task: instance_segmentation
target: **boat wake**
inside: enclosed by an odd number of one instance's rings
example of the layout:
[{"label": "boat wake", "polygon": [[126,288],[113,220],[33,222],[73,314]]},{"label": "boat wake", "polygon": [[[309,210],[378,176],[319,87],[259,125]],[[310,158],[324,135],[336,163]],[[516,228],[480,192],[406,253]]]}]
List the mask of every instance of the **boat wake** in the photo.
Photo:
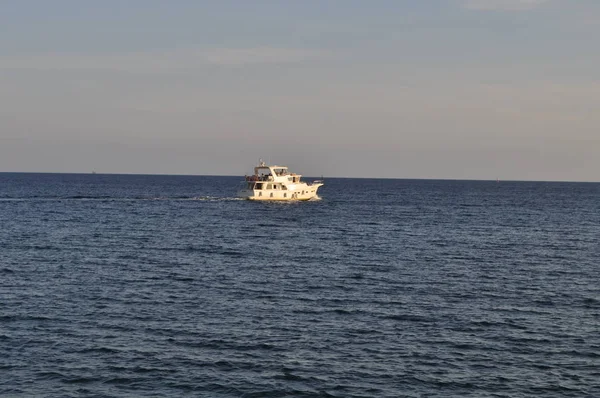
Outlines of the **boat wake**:
[{"label": "boat wake", "polygon": [[245,199],[236,197],[197,196],[183,196],[171,197],[167,196],[147,197],[121,197],[99,196],[78,196],[56,197],[44,197],[39,196],[35,197],[14,197],[0,198],[0,201],[7,202],[41,201],[240,201]]},{"label": "boat wake", "polygon": [[[222,197],[202,196],[198,197],[189,198],[187,200],[204,201],[241,201],[245,200],[244,198],[236,197]],[[185,200],[187,199],[181,199]]]}]

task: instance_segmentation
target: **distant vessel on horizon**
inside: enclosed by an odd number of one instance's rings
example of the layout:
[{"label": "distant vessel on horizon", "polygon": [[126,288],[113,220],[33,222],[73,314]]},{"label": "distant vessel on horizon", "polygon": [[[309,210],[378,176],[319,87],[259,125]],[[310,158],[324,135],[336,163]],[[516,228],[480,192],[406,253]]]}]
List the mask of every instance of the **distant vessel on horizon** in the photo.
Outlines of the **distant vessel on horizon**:
[{"label": "distant vessel on horizon", "polygon": [[245,176],[244,186],[238,193],[238,197],[250,200],[273,201],[292,201],[296,200],[303,201],[309,200],[317,197],[318,188],[324,184],[322,180],[316,180],[311,183],[306,183],[301,181],[301,175],[289,172],[287,166],[267,165],[264,161],[260,160],[258,165],[254,169],[254,174],[250,176]]}]

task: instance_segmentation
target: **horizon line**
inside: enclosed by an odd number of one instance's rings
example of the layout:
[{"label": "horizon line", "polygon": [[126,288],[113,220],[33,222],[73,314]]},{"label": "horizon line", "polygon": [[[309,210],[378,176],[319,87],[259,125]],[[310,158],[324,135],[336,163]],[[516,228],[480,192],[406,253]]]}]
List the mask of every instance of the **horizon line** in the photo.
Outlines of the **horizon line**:
[{"label": "horizon line", "polygon": [[[418,180],[441,181],[462,181],[485,182],[534,182],[557,183],[588,183],[595,184],[600,183],[600,181],[580,180],[559,180],[501,179],[453,178],[419,177],[363,177],[341,176],[321,176],[325,181],[327,178],[338,179],[364,179],[387,180]],[[212,177],[237,177],[244,178],[240,175],[210,174],[186,174],[158,173],[138,173],[116,172],[63,172],[41,171],[0,171],[0,174],[51,174],[62,175],[96,175],[100,176],[104,175],[125,176],[153,176]],[[316,178],[319,176],[310,176],[302,175],[302,177]]]}]

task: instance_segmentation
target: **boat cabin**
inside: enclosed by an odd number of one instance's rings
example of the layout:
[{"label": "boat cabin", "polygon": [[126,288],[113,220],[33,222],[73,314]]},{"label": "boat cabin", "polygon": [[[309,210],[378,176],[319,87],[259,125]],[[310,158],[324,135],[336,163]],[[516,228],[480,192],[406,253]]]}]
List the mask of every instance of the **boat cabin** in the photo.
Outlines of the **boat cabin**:
[{"label": "boat cabin", "polygon": [[[246,176],[245,180],[249,182],[275,182],[283,184],[289,183],[294,184],[299,184],[302,176],[295,173],[290,173],[287,166],[268,166],[261,162],[262,163],[254,168],[254,175]],[[260,188],[256,187],[255,189],[270,189],[268,188]],[[249,184],[247,189],[252,189]]]}]

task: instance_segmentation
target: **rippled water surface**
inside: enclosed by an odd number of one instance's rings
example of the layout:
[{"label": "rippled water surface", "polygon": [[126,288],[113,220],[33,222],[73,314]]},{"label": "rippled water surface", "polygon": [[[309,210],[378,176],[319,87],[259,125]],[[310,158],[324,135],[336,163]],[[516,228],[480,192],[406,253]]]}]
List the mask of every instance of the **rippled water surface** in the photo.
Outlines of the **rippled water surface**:
[{"label": "rippled water surface", "polygon": [[530,397],[600,397],[600,184],[562,183],[329,179],[321,190],[322,200],[300,203],[256,203],[234,199],[238,177],[0,174],[0,396],[229,397]]}]

